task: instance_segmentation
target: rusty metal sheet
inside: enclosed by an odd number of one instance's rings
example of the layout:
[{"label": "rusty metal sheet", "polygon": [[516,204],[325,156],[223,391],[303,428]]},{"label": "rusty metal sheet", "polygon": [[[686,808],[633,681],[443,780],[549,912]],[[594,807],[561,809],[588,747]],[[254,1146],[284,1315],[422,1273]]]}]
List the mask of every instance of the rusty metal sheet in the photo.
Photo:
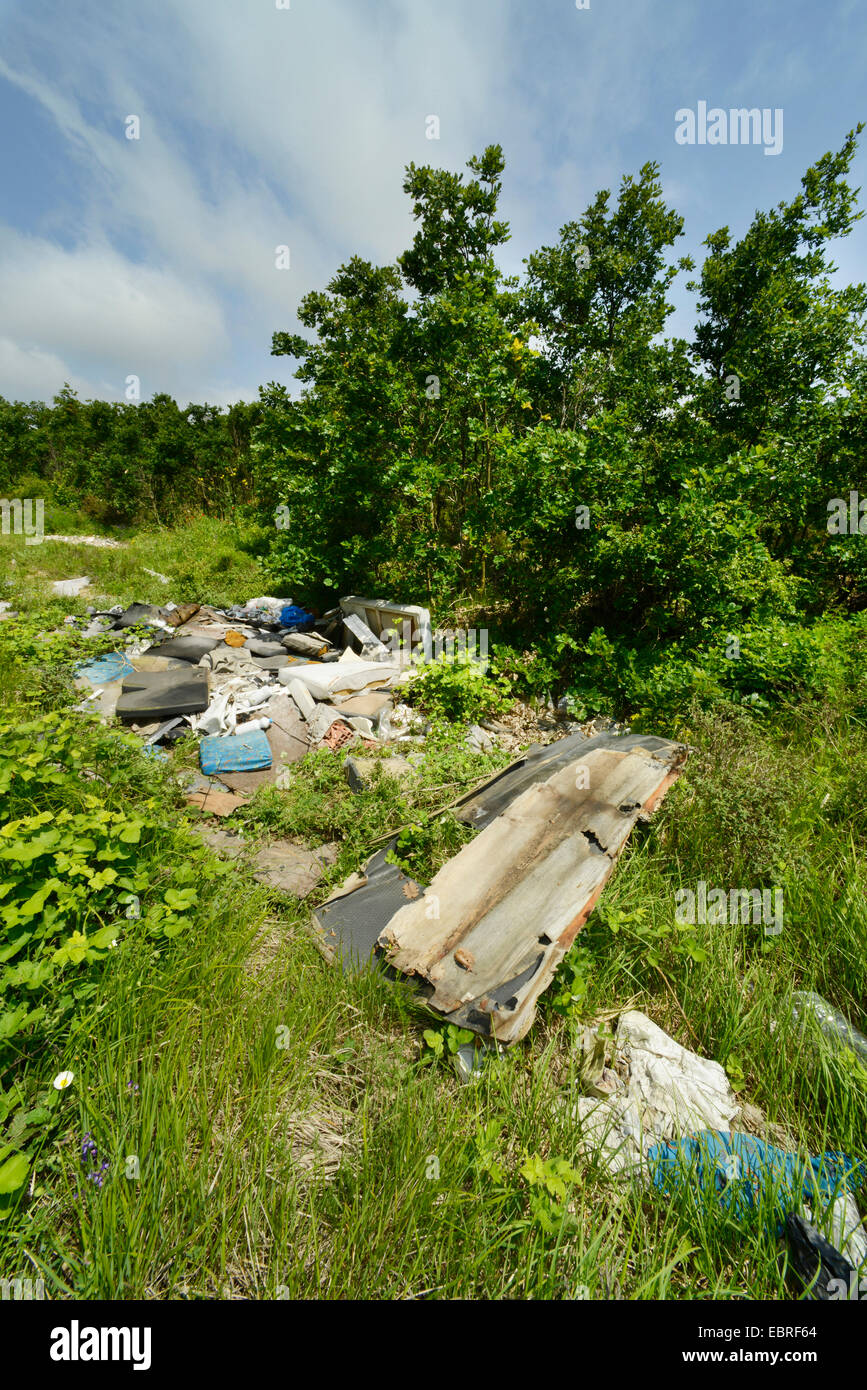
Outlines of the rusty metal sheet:
[{"label": "rusty metal sheet", "polygon": [[652,735],[620,735],[604,732],[591,736],[575,733],[547,745],[533,744],[521,758],[459,800],[454,811],[457,818],[479,829],[483,828],[527,787],[552,776],[555,771],[597,748],[613,748],[623,752],[639,749],[665,756],[672,746],[671,741]]},{"label": "rusty metal sheet", "polygon": [[609,735],[559,767],[544,780],[532,781],[506,804],[474,839],[440,870],[423,894],[394,913],[377,940],[391,966],[422,984],[430,1007],[446,1019],[509,1044],[520,1039],[532,1024],[537,1000],[592,911],[638,817],[650,815],[680,772],[687,752],[682,745],[630,736],[628,742]]}]

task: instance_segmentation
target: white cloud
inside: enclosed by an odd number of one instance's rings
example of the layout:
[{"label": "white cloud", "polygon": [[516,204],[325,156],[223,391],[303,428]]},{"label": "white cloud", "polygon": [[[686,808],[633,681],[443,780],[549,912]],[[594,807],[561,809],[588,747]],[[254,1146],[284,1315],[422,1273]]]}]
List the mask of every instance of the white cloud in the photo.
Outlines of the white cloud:
[{"label": "white cloud", "polygon": [[[34,104],[51,118],[54,136],[43,167],[33,170],[44,193],[59,165],[67,170],[39,224],[17,208],[16,226],[31,227],[32,237],[0,228],[0,299],[8,348],[0,360],[0,393],[11,394],[11,379],[34,383],[43,364],[50,396],[57,372],[88,383],[92,393],[121,398],[125,375],[140,373],[144,392],[167,390],[185,399],[229,401],[238,382],[290,380],[290,362],[268,356],[272,331],[296,328],[295,310],[302,295],[323,285],[352,253],[387,263],[409,244],[414,229],[401,178],[408,161],[463,171],[467,157],[500,142],[508,158],[502,210],[514,229],[501,261],[512,272],[532,247],[555,242],[560,225],[580,215],[601,186],[617,189],[622,173],[661,153],[666,186],[688,195],[678,209],[691,213],[688,241],[737,216],[744,197],[732,200],[732,217],[712,213],[719,202],[718,164],[685,162],[673,141],[674,109],[727,84],[711,80],[720,59],[702,21],[683,3],[662,21],[658,0],[631,0],[578,12],[568,0],[414,0],[295,0],[283,11],[271,0],[153,0],[148,6],[107,6],[84,0],[51,23],[43,7],[19,0],[6,17],[0,75],[17,87],[12,100],[23,114]],[[764,39],[750,83],[774,70],[773,50]],[[130,113],[141,117],[141,139],[126,140],[123,120]],[[275,269],[275,247],[290,246],[292,270]],[[441,140],[425,139],[425,117],[440,117]],[[804,74],[791,58],[785,80],[798,89]],[[737,51],[728,88],[736,89],[745,58]],[[729,24],[722,12],[716,21],[721,43]]]},{"label": "white cloud", "polygon": [[229,340],[219,304],[172,273],[134,264],[105,244],[66,250],[42,239],[32,238],[0,230],[0,294],[5,332],[30,353],[50,341],[54,352],[92,364],[112,363],[121,381],[130,371],[142,375],[164,366],[218,360],[227,350]]},{"label": "white cloud", "polygon": [[[297,326],[294,311],[303,293],[322,286],[351,253],[391,261],[413,235],[407,200],[401,188],[403,166],[410,160],[462,167],[470,152],[499,137],[490,113],[495,73],[505,63],[503,25],[438,6],[385,6],[392,23],[377,22],[342,0],[298,1],[291,11],[266,6],[244,12],[225,0],[164,0],[158,24],[153,13],[108,20],[92,6],[53,32],[34,15],[18,16],[0,72],[53,117],[62,154],[74,158],[82,203],[74,218],[53,215],[52,226],[63,225],[64,247],[5,231],[6,267],[0,274],[5,330],[24,350],[68,358],[87,376],[114,381],[132,371],[160,376],[158,390],[195,386],[212,401],[242,375],[286,379],[289,365],[269,358],[271,332]],[[435,111],[442,119],[442,141],[425,140],[425,117]],[[289,244],[292,270],[275,269],[275,248]],[[125,139],[124,118],[140,116],[141,139]]]},{"label": "white cloud", "polygon": [[74,372],[57,354],[35,347],[27,349],[7,337],[0,337],[0,392],[6,399],[27,401],[50,398],[67,382],[82,395],[92,394],[88,389],[88,383]]}]

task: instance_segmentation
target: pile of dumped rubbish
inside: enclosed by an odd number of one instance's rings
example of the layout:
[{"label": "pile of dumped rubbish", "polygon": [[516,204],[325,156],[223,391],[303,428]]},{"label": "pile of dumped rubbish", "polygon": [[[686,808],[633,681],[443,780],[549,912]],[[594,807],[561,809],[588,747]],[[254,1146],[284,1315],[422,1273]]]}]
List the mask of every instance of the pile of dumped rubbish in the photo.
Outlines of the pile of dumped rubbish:
[{"label": "pile of dumped rubbish", "polygon": [[[681,1046],[644,1014],[630,1009],[614,1020],[585,1028],[579,1040],[579,1091],[562,1098],[580,1132],[579,1152],[614,1178],[642,1180],[668,1197],[686,1191],[705,1206],[712,1200],[740,1219],[757,1210],[787,1243],[790,1268],[811,1299],[840,1300],[858,1296],[859,1272],[867,1270],[867,1237],[853,1191],[867,1174],[845,1154],[828,1151],[810,1159],[799,1155],[787,1133],[776,1135],[757,1106],[739,1101],[722,1066]],[[832,1046],[867,1050],[867,1041],[816,994],[795,994],[791,1014],[801,1023],[811,1016]],[[769,1142],[769,1134],[785,1143],[785,1149]]]},{"label": "pile of dumped rubbish", "polygon": [[[426,886],[408,879],[394,861],[392,840],[313,914],[312,925],[322,954],[350,969],[376,958],[415,982],[434,1014],[500,1044],[514,1043],[528,1031],[540,996],[595,905],[637,820],[650,815],[678,775],[688,752],[682,745],[654,737],[605,732],[590,737],[577,733],[531,748],[508,768],[458,802],[454,814],[479,832]],[[159,607],[139,603],[102,613],[90,612],[86,635],[145,631],[146,639],[81,666],[77,679],[85,694],[79,708],[118,718],[138,735],[154,757],[169,758],[171,745],[192,730],[198,739],[200,770],[186,795],[206,811],[229,816],[261,785],[284,786],[292,764],[316,747],[344,751],[349,786],[361,790],[370,774],[366,754],[384,745],[423,742],[427,721],[399,698],[402,684],[412,677],[414,654],[432,645],[428,610],[350,595],[321,619],[288,600],[264,596],[223,612],[197,603]],[[263,882],[305,896],[321,876],[322,857],[283,841],[257,869]],[[242,836],[222,831],[211,840],[221,854],[244,853]],[[401,764],[411,773],[413,752],[387,761],[392,772]]]},{"label": "pile of dumped rubbish", "polygon": [[261,785],[280,784],[289,766],[314,748],[376,748],[382,743],[422,737],[426,722],[399,699],[399,686],[409,677],[412,653],[430,636],[430,617],[426,609],[349,596],[320,619],[289,600],[263,596],[224,611],[197,604],[155,606],[139,603],[102,612],[90,611],[85,636],[145,631],[145,639],[80,666],[76,678],[84,697],[79,708],[118,719],[139,736],[156,757],[167,758],[172,745],[192,731],[198,737],[201,774],[189,795],[210,812],[227,816]]}]

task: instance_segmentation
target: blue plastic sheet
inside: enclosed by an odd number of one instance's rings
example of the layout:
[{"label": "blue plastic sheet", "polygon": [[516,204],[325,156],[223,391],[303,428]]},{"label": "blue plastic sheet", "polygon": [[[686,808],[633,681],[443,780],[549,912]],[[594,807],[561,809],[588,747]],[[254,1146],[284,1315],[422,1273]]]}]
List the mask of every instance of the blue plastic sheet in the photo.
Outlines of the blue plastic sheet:
[{"label": "blue plastic sheet", "polygon": [[202,739],[200,745],[200,763],[203,774],[210,776],[224,773],[252,771],[271,768],[273,754],[264,730],[254,730],[250,732],[226,736],[209,736]]},{"label": "blue plastic sheet", "polygon": [[125,654],[121,652],[113,652],[97,658],[76,668],[76,675],[84,677],[95,687],[108,684],[134,673],[134,667]]},{"label": "blue plastic sheet", "polygon": [[828,1151],[815,1158],[806,1159],[775,1147],[753,1135],[707,1130],[675,1143],[660,1144],[649,1150],[647,1160],[653,1184],[667,1196],[686,1184],[704,1192],[717,1191],[721,1205],[741,1217],[756,1207],[762,1193],[773,1201],[781,1226],[786,1215],[803,1201],[814,1202],[817,1191],[829,1201],[847,1186],[852,1187],[852,1179],[858,1174],[865,1175],[865,1165],[855,1163],[845,1154]]}]

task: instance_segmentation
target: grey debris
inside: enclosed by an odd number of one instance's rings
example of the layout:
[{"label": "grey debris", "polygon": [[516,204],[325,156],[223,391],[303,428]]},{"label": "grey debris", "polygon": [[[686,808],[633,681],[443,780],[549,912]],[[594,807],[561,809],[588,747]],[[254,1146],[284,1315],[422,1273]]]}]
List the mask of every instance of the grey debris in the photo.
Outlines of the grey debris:
[{"label": "grey debris", "polygon": [[60,580],[52,582],[52,590],[55,595],[62,597],[78,597],[82,592],[86,588],[90,585],[91,581],[89,577],[85,576],[66,580]]},{"label": "grey debris", "polygon": [[472,724],[468,727],[465,737],[465,744],[474,751],[481,753],[489,753],[494,751],[496,745],[493,738],[479,724]]}]

